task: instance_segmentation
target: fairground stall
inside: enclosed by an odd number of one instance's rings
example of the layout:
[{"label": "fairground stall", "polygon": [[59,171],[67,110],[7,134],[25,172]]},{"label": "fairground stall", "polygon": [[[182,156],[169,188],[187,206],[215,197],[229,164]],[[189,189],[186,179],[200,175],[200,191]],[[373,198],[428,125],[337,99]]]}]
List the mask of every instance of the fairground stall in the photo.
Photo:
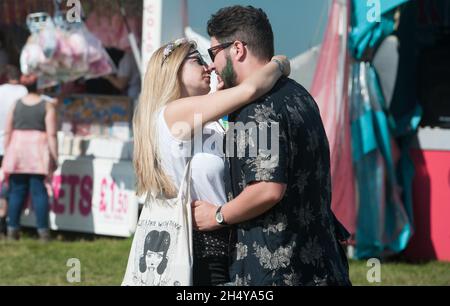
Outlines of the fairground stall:
[{"label": "fairground stall", "polygon": [[[332,52],[338,53],[333,37],[338,38],[338,33],[346,33],[339,29],[341,22],[334,21],[333,16],[342,16],[344,10],[351,12],[348,50],[351,55],[348,66],[349,74],[348,99],[349,114],[343,107],[344,115],[340,114],[337,118],[346,117],[344,127],[350,123],[353,172],[355,179],[355,206],[350,206],[333,186],[333,199],[340,209],[335,209],[339,216],[354,216],[355,251],[353,256],[359,259],[403,255],[412,260],[441,260],[450,261],[450,226],[448,220],[450,213],[450,60],[450,2],[445,0],[385,0],[368,2],[356,0],[348,1],[334,0],[328,27],[322,51],[323,59],[335,57]],[[348,139],[344,132],[338,132],[339,142],[344,143]],[[327,114],[333,105],[323,105],[322,114]],[[321,92],[327,91],[326,86],[312,84],[319,88]],[[323,60],[323,65],[333,67],[332,61]],[[347,150],[342,149],[333,153],[343,156]],[[348,177],[335,175],[333,181]],[[322,70],[320,60],[317,71]],[[336,61],[337,67],[343,67]]]},{"label": "fairground stall", "polygon": [[[51,199],[50,225],[52,230],[73,231],[127,237],[133,233],[137,222],[139,201],[134,192],[135,180],[132,164],[132,133],[131,124],[134,101],[104,77],[116,73],[121,59],[128,50],[135,51],[141,34],[142,24],[142,1],[81,1],[82,7],[62,1],[36,0],[17,1],[13,0],[1,0],[0,5],[0,18],[1,30],[6,38],[9,59],[9,63],[21,68],[24,73],[35,73],[39,75],[38,87],[48,96],[56,98],[49,103],[57,103],[58,121],[59,167],[49,184]],[[32,205],[28,204],[24,211],[22,222],[23,226],[34,226],[35,220]]]}]

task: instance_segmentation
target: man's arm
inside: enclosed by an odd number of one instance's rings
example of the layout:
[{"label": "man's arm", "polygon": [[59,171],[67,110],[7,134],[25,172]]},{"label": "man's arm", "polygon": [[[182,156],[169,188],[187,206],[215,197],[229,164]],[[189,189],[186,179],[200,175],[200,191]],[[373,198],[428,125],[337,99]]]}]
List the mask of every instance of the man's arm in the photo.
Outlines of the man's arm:
[{"label": "man's arm", "polygon": [[[235,224],[256,218],[268,211],[283,199],[287,187],[289,168],[289,146],[286,125],[287,118],[285,112],[273,108],[273,104],[265,104],[265,111],[266,118],[253,121],[260,125],[256,133],[251,133],[258,141],[245,141],[245,150],[249,152],[257,151],[257,156],[250,155],[234,159],[236,169],[240,169],[241,177],[234,178],[246,186],[239,195],[223,206],[222,211],[225,223]],[[220,227],[214,218],[218,207],[206,202],[198,201],[193,203],[194,228],[202,231],[213,230]],[[257,117],[257,106],[242,111],[235,121],[247,124]],[[266,136],[266,144],[270,144],[270,150],[256,145]],[[234,146],[237,141],[234,137]],[[266,133],[260,134],[262,130]]]},{"label": "man's arm", "polygon": [[[246,187],[240,195],[233,200],[224,205],[221,211],[224,217],[224,221],[230,225],[239,223],[250,220],[263,214],[269,210],[282,200],[286,190],[286,184],[267,182],[256,182]],[[215,216],[218,206],[204,201],[193,201],[194,229],[202,231],[208,231],[215,230],[221,227],[216,221]]]},{"label": "man's arm", "polygon": [[117,74],[113,74],[105,76],[104,78],[109,81],[112,85],[118,89],[118,90],[123,91],[128,87],[129,80],[131,79],[132,73],[132,67],[134,59],[133,60],[132,54],[127,52],[128,53],[125,53],[120,62],[119,65],[118,69]]},{"label": "man's arm", "polygon": [[103,77],[110,82],[114,87],[121,91],[125,90],[126,89],[128,84],[129,78],[125,77],[122,77],[114,75],[108,75]]},{"label": "man's arm", "polygon": [[275,183],[271,182],[257,182],[245,188],[241,194],[233,200],[228,203],[222,208],[222,212],[225,221],[229,224],[235,224],[249,220],[261,215],[269,210],[283,199],[286,189],[286,184]]}]

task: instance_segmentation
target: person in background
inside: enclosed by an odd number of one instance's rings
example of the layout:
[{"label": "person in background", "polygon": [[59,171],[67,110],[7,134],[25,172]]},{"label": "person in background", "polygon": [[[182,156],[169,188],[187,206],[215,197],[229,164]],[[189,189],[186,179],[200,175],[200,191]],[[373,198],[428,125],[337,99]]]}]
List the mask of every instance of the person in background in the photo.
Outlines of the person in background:
[{"label": "person in background", "polygon": [[37,92],[37,77],[33,75],[23,75],[20,82],[25,85],[29,93],[14,104],[7,115],[4,140],[5,154],[3,162],[3,171],[7,175],[9,183],[9,200],[7,231],[7,237],[11,240],[18,240],[20,236],[20,216],[28,194],[30,193],[32,202],[36,216],[39,238],[43,241],[50,240],[49,223],[49,198],[45,183],[46,179],[53,174],[57,167],[58,154],[57,147],[57,124],[55,104],[46,102]]},{"label": "person in background", "polygon": [[[28,94],[27,88],[19,84],[20,74],[19,70],[15,66],[6,65],[4,70],[7,79],[7,83],[0,86],[0,169],[2,168],[2,164],[4,153],[4,144],[5,124],[8,112],[17,101]],[[1,175],[0,182],[0,236],[7,233],[6,232],[7,197],[6,186],[3,182],[3,175]]]},{"label": "person in background", "polygon": [[140,94],[141,88],[141,81],[140,72],[133,55],[131,49],[127,49],[124,54],[118,65],[118,70],[116,75],[113,74],[103,77],[107,80],[115,87],[121,91],[133,100],[133,110],[135,107]]}]

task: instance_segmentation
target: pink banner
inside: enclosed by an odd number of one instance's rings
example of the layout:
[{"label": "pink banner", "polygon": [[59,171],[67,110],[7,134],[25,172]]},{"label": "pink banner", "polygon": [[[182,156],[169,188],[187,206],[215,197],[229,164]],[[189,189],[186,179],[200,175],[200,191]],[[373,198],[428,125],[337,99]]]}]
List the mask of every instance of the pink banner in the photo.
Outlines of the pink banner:
[{"label": "pink banner", "polygon": [[312,86],[311,93],[318,104],[325,127],[330,146],[331,156],[332,191],[332,209],[341,223],[345,226],[350,233],[354,234],[356,229],[356,206],[353,167],[352,163],[348,95],[349,59],[347,48],[348,26],[349,7],[341,1],[334,0],[330,12],[329,20],[321,50]]}]

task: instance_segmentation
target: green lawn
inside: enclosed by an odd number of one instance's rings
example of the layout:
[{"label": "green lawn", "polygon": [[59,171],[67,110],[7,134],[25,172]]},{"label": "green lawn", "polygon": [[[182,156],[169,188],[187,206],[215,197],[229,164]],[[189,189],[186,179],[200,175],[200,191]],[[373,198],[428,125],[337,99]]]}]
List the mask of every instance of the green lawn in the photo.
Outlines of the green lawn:
[{"label": "green lawn", "polygon": [[350,261],[350,276],[354,285],[375,285],[390,286],[407,285],[411,286],[422,285],[426,286],[431,285],[442,285],[446,286],[450,285],[450,263],[446,262],[430,262],[418,264],[414,264],[403,262],[390,262],[381,264],[381,283],[369,283],[367,280],[367,275],[368,271],[371,267],[367,267],[367,261]]},{"label": "green lawn", "polygon": [[[66,280],[67,273],[71,267],[66,266],[67,262],[71,257],[79,259],[81,267],[81,282],[74,285],[120,285],[126,264],[129,249],[131,245],[131,239],[94,238],[86,235],[84,239],[79,237],[70,241],[53,241],[47,244],[43,244],[31,238],[25,238],[18,242],[10,242],[0,241],[0,285],[73,285]],[[369,269],[364,261],[350,261],[350,267],[351,278],[354,285],[450,285],[450,263],[431,262],[423,264],[411,264],[399,262],[381,263],[381,283],[370,284],[365,277]]]},{"label": "green lawn", "polygon": [[124,240],[120,239],[98,238],[94,240],[62,241],[53,241],[47,244],[42,243],[33,239],[26,238],[18,242],[8,242],[0,241],[0,285],[73,285],[67,281],[66,276],[70,268],[67,264],[69,259],[76,258],[80,260],[81,274],[81,282],[77,285],[120,285],[126,265],[129,250],[131,246],[131,239]]}]

